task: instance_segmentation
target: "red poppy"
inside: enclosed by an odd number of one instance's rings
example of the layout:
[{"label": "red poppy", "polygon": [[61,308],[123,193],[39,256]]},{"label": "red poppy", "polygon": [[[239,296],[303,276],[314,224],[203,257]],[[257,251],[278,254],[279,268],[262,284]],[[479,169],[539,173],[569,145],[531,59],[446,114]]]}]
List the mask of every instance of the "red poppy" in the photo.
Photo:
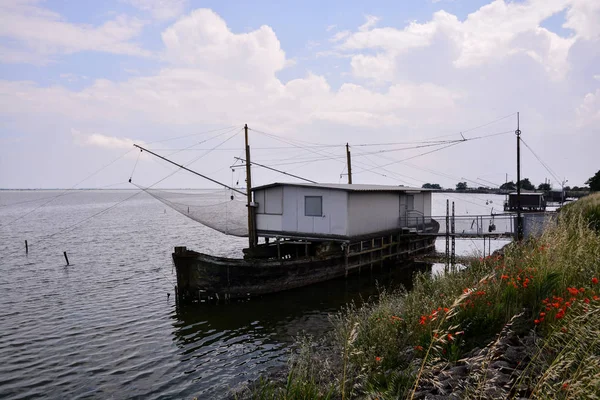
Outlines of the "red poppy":
[{"label": "red poppy", "polygon": [[540,320],[536,319],[535,318],[534,322],[536,325],[540,323]]},{"label": "red poppy", "polygon": [[598,278],[594,277],[592,278],[592,282],[594,285],[598,284]]},{"label": "red poppy", "polygon": [[574,296],[578,294],[579,292],[577,288],[573,288],[570,287],[566,289],[568,290],[570,294]]}]

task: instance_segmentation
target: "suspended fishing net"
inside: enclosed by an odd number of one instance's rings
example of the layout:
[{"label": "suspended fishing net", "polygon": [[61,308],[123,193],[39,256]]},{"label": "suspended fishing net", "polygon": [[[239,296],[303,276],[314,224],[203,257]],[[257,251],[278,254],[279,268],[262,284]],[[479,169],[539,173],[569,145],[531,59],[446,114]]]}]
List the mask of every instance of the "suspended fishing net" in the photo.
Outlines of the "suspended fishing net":
[{"label": "suspended fishing net", "polygon": [[137,186],[158,200],[182,214],[202,224],[220,232],[230,235],[244,237],[248,237],[246,197],[232,191],[226,190],[204,190],[168,191],[144,188]]}]

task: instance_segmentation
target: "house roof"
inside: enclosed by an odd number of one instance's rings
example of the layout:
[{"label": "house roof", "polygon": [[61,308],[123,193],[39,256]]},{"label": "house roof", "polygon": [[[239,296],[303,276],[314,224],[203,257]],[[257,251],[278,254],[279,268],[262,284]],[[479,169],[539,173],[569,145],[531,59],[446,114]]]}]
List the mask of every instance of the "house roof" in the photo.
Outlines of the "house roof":
[{"label": "house roof", "polygon": [[[521,194],[521,196],[527,195],[532,196],[542,196],[545,194],[542,192],[528,192],[522,191]],[[512,192],[508,194],[516,196],[519,194],[516,192]]]},{"label": "house roof", "polygon": [[266,185],[259,186],[252,188],[253,191],[280,186],[292,186],[324,189],[339,190],[351,192],[428,192],[432,191],[431,189],[417,188],[413,187],[384,185],[360,184],[339,184],[317,183],[286,183],[276,182]]}]

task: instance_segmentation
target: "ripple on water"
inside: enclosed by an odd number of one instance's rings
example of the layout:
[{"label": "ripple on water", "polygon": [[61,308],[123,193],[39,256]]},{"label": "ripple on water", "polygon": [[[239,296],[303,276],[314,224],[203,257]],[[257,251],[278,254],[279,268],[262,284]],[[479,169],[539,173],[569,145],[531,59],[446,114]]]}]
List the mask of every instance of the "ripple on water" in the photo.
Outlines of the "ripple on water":
[{"label": "ripple on water", "polygon": [[[283,365],[288,347],[296,335],[304,330],[318,334],[329,328],[327,313],[338,309],[348,301],[374,292],[374,280],[369,278],[303,289],[241,303],[213,306],[197,305],[176,309],[172,294],[175,280],[171,257],[172,247],[182,245],[219,255],[240,255],[246,239],[228,238],[172,212],[145,195],[141,195],[71,230],[48,239],[43,239],[131,195],[128,191],[83,191],[63,196],[15,224],[0,227],[0,357],[0,398],[19,399],[43,397],[60,399],[121,398],[167,399],[172,398],[222,398],[233,388],[270,368]],[[2,203],[6,204],[54,196],[60,192],[36,191],[11,192],[2,191]],[[41,203],[32,202],[12,207],[0,207],[0,221],[11,221]],[[23,240],[29,240],[29,255],[24,255]],[[66,267],[62,251],[67,251],[71,265]]]}]

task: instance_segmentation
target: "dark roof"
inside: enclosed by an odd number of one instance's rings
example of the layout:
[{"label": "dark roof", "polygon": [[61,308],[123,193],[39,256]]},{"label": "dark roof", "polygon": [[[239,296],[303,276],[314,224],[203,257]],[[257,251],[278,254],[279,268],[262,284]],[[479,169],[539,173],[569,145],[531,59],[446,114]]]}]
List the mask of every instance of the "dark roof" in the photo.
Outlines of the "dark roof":
[{"label": "dark roof", "polygon": [[253,191],[280,186],[297,186],[301,187],[314,188],[338,190],[357,192],[428,192],[432,191],[431,189],[417,188],[413,187],[384,185],[360,184],[343,184],[309,183],[283,183],[277,182],[252,188]]}]

